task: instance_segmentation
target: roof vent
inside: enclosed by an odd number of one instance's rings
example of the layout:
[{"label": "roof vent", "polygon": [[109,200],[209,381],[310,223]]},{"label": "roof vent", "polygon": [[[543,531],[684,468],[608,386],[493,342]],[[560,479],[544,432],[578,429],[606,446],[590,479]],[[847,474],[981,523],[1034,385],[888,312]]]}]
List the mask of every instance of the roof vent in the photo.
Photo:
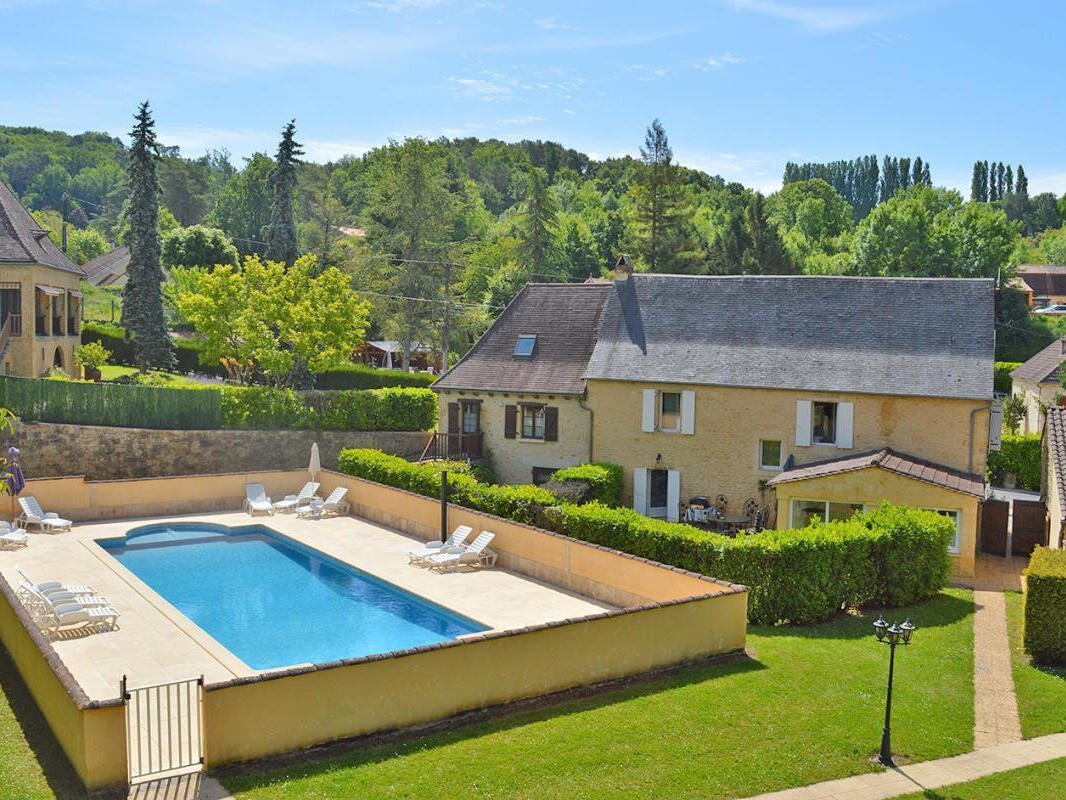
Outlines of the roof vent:
[{"label": "roof vent", "polygon": [[615,281],[622,281],[628,280],[634,272],[632,258],[627,254],[621,254],[617,260],[615,266]]}]

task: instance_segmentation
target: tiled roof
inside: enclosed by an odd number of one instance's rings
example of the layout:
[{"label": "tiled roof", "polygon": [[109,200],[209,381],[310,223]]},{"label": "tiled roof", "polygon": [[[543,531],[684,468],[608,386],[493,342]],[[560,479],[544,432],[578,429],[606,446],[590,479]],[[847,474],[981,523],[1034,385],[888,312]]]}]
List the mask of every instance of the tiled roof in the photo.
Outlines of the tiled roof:
[{"label": "tiled roof", "polygon": [[[528,284],[518,294],[484,335],[460,361],[433,384],[434,389],[458,389],[567,394],[581,394],[584,390],[583,374],[596,342],[596,333],[602,309],[611,287],[597,284]],[[537,335],[532,358],[515,357],[514,350],[519,335]]]},{"label": "tiled roof", "polygon": [[638,274],[611,286],[597,343],[586,373],[586,378],[982,399],[991,398],[994,355],[993,281],[986,279],[928,279],[801,276],[697,276]]},{"label": "tiled roof", "polygon": [[1066,265],[1035,265],[1025,264],[1018,267],[1016,273],[1018,279],[1022,282],[1037,296],[1066,295]]},{"label": "tiled roof", "polygon": [[0,263],[37,264],[48,266],[66,271],[83,274],[83,270],[71,261],[48,236],[9,188],[0,180]]},{"label": "tiled roof", "polygon": [[83,268],[87,275],[87,280],[98,286],[106,286],[125,276],[130,259],[129,247],[120,246],[85,263]]},{"label": "tiled roof", "polygon": [[1066,338],[1056,340],[1011,372],[1011,377],[1037,383],[1059,383],[1059,368],[1063,361],[1066,361]]},{"label": "tiled roof", "polygon": [[[1045,457],[1049,458],[1055,465],[1056,477],[1056,488],[1061,502],[1066,500],[1066,407],[1052,406],[1047,409],[1045,420],[1044,439]],[[1045,464],[1045,479],[1047,473]]]},{"label": "tiled roof", "polygon": [[904,476],[962,493],[983,497],[985,493],[984,482],[981,476],[960,471],[938,464],[895,452],[886,448],[878,450],[799,466],[781,473],[769,480],[767,485],[771,486],[782,483],[823,477],[873,467],[877,467]]}]

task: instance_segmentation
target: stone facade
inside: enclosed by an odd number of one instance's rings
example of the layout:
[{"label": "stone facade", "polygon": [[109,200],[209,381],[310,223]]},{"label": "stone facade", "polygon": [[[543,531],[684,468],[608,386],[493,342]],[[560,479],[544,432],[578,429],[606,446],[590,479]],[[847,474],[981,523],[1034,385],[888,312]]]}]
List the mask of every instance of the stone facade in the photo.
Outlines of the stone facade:
[{"label": "stone facade", "polygon": [[13,444],[21,449],[21,465],[28,478],[82,475],[98,480],[242,472],[270,469],[294,470],[307,468],[311,443],[318,442],[323,469],[336,469],[338,453],[343,449],[355,447],[374,448],[405,457],[417,457],[425,446],[428,434],[420,432],[256,431],[228,430],[163,430],[18,422],[13,435],[5,434],[0,440],[4,449]]},{"label": "stone facade", "polygon": [[1044,422],[1044,408],[1055,404],[1055,397],[1063,392],[1063,387],[1056,382],[1044,382],[1039,384],[1016,377],[1012,382],[1012,394],[1022,398],[1025,406],[1025,413],[1020,424],[1020,432],[1024,434],[1042,433]]},{"label": "stone facade", "polygon": [[[80,344],[82,311],[79,274],[40,265],[4,265],[0,272],[0,287],[9,291],[18,289],[20,297],[19,331],[11,336],[0,363],[1,374],[25,377],[40,377],[55,365],[61,366],[68,374],[74,375],[73,349]],[[48,294],[45,288],[49,291],[62,290],[62,294]],[[38,312],[43,332],[38,331]]]}]

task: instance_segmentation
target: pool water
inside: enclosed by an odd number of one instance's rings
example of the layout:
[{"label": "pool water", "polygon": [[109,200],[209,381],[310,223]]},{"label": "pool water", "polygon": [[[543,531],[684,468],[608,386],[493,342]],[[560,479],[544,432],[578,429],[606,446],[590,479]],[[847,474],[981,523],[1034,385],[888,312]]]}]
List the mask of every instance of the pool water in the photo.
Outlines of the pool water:
[{"label": "pool water", "polygon": [[488,629],[483,625],[286,538],[261,525],[230,527],[205,523],[175,523],[144,526],[130,530],[124,538],[99,541],[101,547],[252,669],[268,669],[302,663],[321,663],[437,643]]}]

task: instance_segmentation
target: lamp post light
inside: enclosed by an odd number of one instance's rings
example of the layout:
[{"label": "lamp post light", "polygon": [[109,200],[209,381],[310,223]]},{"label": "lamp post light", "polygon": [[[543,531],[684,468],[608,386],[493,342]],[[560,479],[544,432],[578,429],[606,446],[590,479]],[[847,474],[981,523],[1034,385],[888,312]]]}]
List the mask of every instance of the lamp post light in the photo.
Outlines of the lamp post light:
[{"label": "lamp post light", "polygon": [[894,767],[891,751],[891,735],[890,724],[895,652],[897,645],[909,645],[913,633],[916,627],[907,618],[902,624],[888,623],[882,615],[873,623],[874,631],[878,641],[887,644],[890,648],[890,665],[888,677],[885,716],[882,739],[879,757],[879,762],[885,766]]}]

